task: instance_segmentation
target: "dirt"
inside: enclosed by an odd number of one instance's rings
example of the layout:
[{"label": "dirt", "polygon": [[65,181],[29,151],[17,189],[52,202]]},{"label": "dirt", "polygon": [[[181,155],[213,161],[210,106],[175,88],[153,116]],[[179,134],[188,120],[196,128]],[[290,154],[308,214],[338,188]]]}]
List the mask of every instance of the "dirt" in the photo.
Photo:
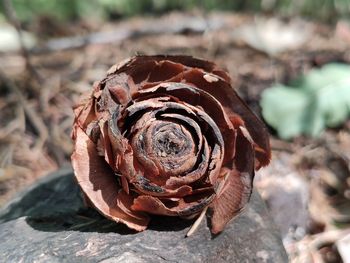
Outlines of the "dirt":
[{"label": "dirt", "polygon": [[[269,55],[253,48],[231,36],[237,27],[254,22],[254,16],[218,13],[211,15],[224,26],[215,29],[205,30],[186,27],[173,31],[169,26],[162,30],[155,29],[142,34],[131,34],[127,37],[111,42],[107,40],[102,44],[92,43],[76,48],[47,52],[41,51],[30,54],[30,61],[35,71],[26,68],[26,60],[18,53],[0,53],[0,64],[3,72],[0,81],[0,206],[13,197],[16,193],[47,173],[70,163],[71,146],[70,133],[73,120],[72,107],[82,92],[90,90],[94,81],[101,79],[112,65],[134,54],[187,54],[214,61],[229,71],[232,78],[233,86],[254,111],[260,116],[259,98],[262,91],[277,82],[286,82],[313,68],[333,61],[350,63],[350,43],[337,34],[335,26],[323,25],[315,22],[305,21],[312,29],[308,41],[296,48],[273,55]],[[306,219],[308,223],[302,226],[302,233],[296,227],[292,232],[283,236],[287,249],[294,260],[306,255],[311,258],[316,253],[331,262],[333,258],[339,258],[334,244],[335,240],[324,238],[327,242],[305,252],[297,245],[306,242],[314,242],[320,234],[335,229],[339,226],[348,227],[350,220],[350,172],[348,163],[350,159],[350,120],[337,129],[328,129],[318,138],[299,137],[291,141],[282,141],[277,138],[274,131],[270,129],[273,152],[272,164],[257,176],[256,185],[271,207],[285,192],[273,197],[265,192],[271,191],[269,181],[273,176],[285,178],[287,184],[291,181],[285,176],[291,174],[307,186],[307,208]],[[112,24],[106,23],[93,28],[105,33],[104,38],[116,28],[136,32],[145,25],[159,25],[191,17],[189,14],[171,14],[160,18],[136,18]],[[20,100],[17,93],[9,86],[9,82],[13,82],[25,100]],[[196,14],[200,21],[210,18]],[[297,195],[305,195],[299,191]],[[343,237],[341,232],[337,238]],[[44,40],[40,45],[45,46]]]}]

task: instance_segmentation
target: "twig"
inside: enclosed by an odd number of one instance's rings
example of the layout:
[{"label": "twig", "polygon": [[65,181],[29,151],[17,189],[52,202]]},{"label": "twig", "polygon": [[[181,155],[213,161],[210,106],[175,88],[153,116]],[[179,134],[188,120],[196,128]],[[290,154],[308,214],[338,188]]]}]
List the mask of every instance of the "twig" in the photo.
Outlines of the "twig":
[{"label": "twig", "polygon": [[338,230],[333,230],[329,231],[314,235],[313,237],[313,241],[310,242],[309,246],[311,249],[312,250],[317,250],[323,246],[323,245],[335,242],[336,241],[349,234],[350,234],[350,230],[348,229],[340,229]]},{"label": "twig", "polygon": [[23,35],[20,22],[17,17],[16,13],[11,0],[2,0],[5,15],[10,24],[15,28],[18,34],[21,50],[22,55],[25,59],[27,71],[32,74],[31,75],[35,77],[39,84],[43,83],[43,79],[31,63],[29,53],[25,46],[23,38]]},{"label": "twig", "polygon": [[165,34],[180,34],[184,32],[192,32],[196,34],[202,34],[209,30],[216,30],[222,28],[226,25],[224,20],[220,21],[212,18],[192,17],[182,17],[174,23],[171,21],[164,21],[164,23],[160,23],[159,20],[146,20],[141,24],[137,24],[132,26],[118,25],[114,30],[106,32],[97,32],[82,36],[65,37],[63,38],[49,40],[41,47],[32,49],[31,52],[36,53],[42,53],[81,48],[91,44],[98,44],[119,43],[125,40],[148,36],[155,36]]},{"label": "twig", "polygon": [[187,233],[186,236],[187,237],[191,236],[197,229],[202,221],[205,215],[208,208],[207,206],[205,209],[204,208],[200,215],[196,220]]},{"label": "twig", "polygon": [[270,139],[271,145],[272,150],[279,151],[284,151],[290,153],[295,153],[296,151],[296,150],[293,144],[271,137]]},{"label": "twig", "polygon": [[41,119],[33,108],[29,107],[29,104],[20,90],[15,84],[13,81],[6,77],[6,76],[2,70],[0,68],[0,79],[8,88],[14,92],[19,100],[20,103],[23,108],[26,115],[29,121],[39,136],[39,140],[36,141],[34,148],[39,149],[43,146],[48,137],[48,131],[42,119]]}]

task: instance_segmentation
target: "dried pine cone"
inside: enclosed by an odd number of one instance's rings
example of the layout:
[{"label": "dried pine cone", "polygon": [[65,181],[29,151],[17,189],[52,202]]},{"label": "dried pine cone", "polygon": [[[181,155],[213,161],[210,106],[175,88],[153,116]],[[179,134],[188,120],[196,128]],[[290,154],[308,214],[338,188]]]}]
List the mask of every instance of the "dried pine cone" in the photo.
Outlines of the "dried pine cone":
[{"label": "dried pine cone", "polygon": [[90,204],[105,216],[138,231],[145,230],[150,220],[149,214],[188,217],[194,217],[206,211],[210,219],[212,233],[219,233],[232,218],[242,210],[250,198],[254,174],[254,170],[268,164],[270,159],[270,149],[268,135],[264,126],[237,95],[230,85],[230,79],[226,72],[218,68],[214,63],[185,56],[136,56],[121,64],[113,66],[109,71],[107,77],[95,85],[92,94],[75,109],[75,118],[72,135],[75,145],[72,161],[76,178]]}]

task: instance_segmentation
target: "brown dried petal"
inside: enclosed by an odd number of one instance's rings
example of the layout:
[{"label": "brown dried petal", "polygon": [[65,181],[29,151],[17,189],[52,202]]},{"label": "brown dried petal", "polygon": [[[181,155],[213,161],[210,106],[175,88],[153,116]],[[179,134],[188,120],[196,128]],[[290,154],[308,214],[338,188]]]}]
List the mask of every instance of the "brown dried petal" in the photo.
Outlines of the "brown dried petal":
[{"label": "brown dried petal", "polygon": [[198,213],[204,208],[209,205],[209,204],[213,199],[215,195],[213,194],[206,194],[203,199],[203,194],[199,194],[191,196],[187,199],[183,198],[176,202],[171,202],[170,208],[163,202],[158,198],[151,196],[146,195],[142,195],[138,197],[134,200],[134,203],[131,208],[135,211],[142,211],[147,212],[153,214],[173,216],[186,216]]},{"label": "brown dried petal", "polygon": [[222,231],[226,224],[244,208],[251,195],[254,168],[258,169],[268,164],[271,156],[267,132],[265,127],[249,109],[232,88],[228,74],[213,63],[188,56],[161,56],[136,56],[110,69],[106,78],[95,85],[92,94],[74,109],[75,119],[72,137],[75,141],[75,148],[72,158],[75,175],[89,203],[107,217],[139,231],[146,229],[149,219],[145,213],[175,216],[192,217],[208,211],[211,216],[211,232],[216,233]]},{"label": "brown dried petal", "polygon": [[173,96],[186,103],[195,106],[196,108],[205,109],[205,113],[209,115],[213,120],[214,118],[216,124],[219,128],[223,138],[225,142],[225,158],[224,162],[232,162],[234,154],[235,131],[230,120],[226,114],[221,104],[212,96],[208,93],[198,88],[194,87],[181,83],[166,82],[166,83],[160,84],[152,88],[146,89],[139,91],[139,94],[146,95],[154,97],[159,96],[159,94],[166,94],[169,96]]},{"label": "brown dried petal", "polygon": [[222,187],[219,187],[219,191],[216,198],[210,206],[209,205],[211,216],[211,233],[216,234],[222,231],[228,222],[238,214],[239,214],[249,200],[252,190],[252,184],[254,176],[254,150],[250,141],[249,141],[239,129],[236,143],[237,147],[236,151],[240,153],[235,160],[235,169],[231,170],[226,169],[222,171],[225,175],[221,182]]},{"label": "brown dried petal", "polygon": [[[96,146],[89,138],[80,127],[75,126],[76,139],[75,149],[72,158],[72,162],[75,175],[85,194],[98,211],[108,218],[125,224],[129,227],[138,231],[144,230],[149,222],[149,218],[143,214],[135,212],[131,212],[130,207],[132,200],[131,196],[123,194],[120,190],[113,172],[104,161],[101,157],[97,155]],[[123,200],[117,197],[119,196],[123,196]],[[119,205],[123,204],[123,208]],[[129,211],[125,211],[124,207]]]},{"label": "brown dried petal", "polygon": [[[185,70],[177,75],[178,77],[174,76],[170,79],[168,74],[159,79],[158,82],[175,81],[175,77],[177,82],[184,81],[211,94],[213,96],[222,104],[229,116],[238,114],[242,118],[256,145],[255,146],[257,162],[257,169],[268,164],[271,157],[270,152],[270,147],[266,128],[261,122],[250,110],[244,102],[237,95],[230,85],[230,79],[225,72],[217,68],[214,63],[198,59],[188,56],[168,56],[160,55],[158,56],[138,56],[131,59],[116,71],[119,72],[127,72],[131,75],[136,74],[133,72],[139,72],[141,68],[150,72],[156,69],[158,63],[164,63],[161,61],[168,61],[182,64],[186,66]],[[151,87],[147,82],[147,76],[150,74],[144,73],[143,86],[138,88]],[[208,81],[205,77],[209,73],[213,74],[210,76],[217,76],[218,81]],[[161,72],[158,72],[159,76],[162,76]],[[141,81],[137,81],[136,82],[141,83]]]},{"label": "brown dried petal", "polygon": [[238,115],[243,120],[246,127],[258,147],[259,151],[264,153],[262,154],[258,154],[257,156],[259,163],[259,168],[268,164],[271,158],[270,147],[267,129],[262,123],[248,107],[238,96],[232,88],[229,83],[221,79],[216,82],[210,82],[206,81],[203,77],[205,73],[198,69],[193,69],[184,74],[184,78],[186,82],[191,83],[209,93],[218,100],[227,112],[228,115]]}]

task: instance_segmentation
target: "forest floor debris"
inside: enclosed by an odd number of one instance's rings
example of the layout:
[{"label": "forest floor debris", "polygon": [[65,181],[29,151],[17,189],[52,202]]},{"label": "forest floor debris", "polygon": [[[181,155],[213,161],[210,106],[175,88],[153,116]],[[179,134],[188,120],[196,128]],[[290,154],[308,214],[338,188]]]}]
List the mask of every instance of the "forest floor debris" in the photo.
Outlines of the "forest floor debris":
[{"label": "forest floor debris", "polygon": [[[93,82],[102,78],[110,66],[136,53],[153,54],[187,54],[212,60],[229,70],[235,87],[243,98],[261,118],[259,102],[261,92],[277,82],[286,83],[315,67],[319,67],[330,62],[341,62],[350,63],[350,51],[348,39],[348,24],[340,24],[333,26],[304,21],[308,26],[308,41],[270,55],[252,48],[233,33],[236,28],[257,22],[256,18],[250,15],[215,13],[204,15],[175,13],[157,18],[144,18],[140,17],[113,23],[107,23],[92,27],[76,25],[76,32],[83,32],[97,40],[74,46],[74,31],[62,34],[64,38],[52,40],[41,39],[35,52],[29,52],[31,64],[43,79],[39,83],[26,65],[26,61],[19,52],[0,53],[1,76],[0,85],[0,206],[13,197],[16,193],[47,173],[65,165],[69,164],[72,147],[70,136],[73,114],[71,109],[82,92],[90,90]],[[276,207],[284,205],[297,199],[299,205],[293,213],[303,213],[299,222],[290,222],[289,226],[281,232],[292,262],[304,262],[300,259],[321,259],[325,262],[336,262],[341,258],[345,261],[350,259],[344,247],[349,249],[350,203],[350,120],[337,129],[328,129],[318,138],[299,137],[291,141],[281,141],[271,129],[271,137],[273,152],[272,164],[256,176],[256,186],[266,200],[272,214],[278,224],[284,221]],[[163,27],[170,21],[188,21],[177,27]],[[39,27],[31,33],[39,36],[45,32],[45,28]],[[125,34],[115,42],[116,29]],[[290,184],[291,188],[278,186],[278,180]],[[66,48],[57,48],[57,43],[63,43]],[[279,195],[287,200],[279,202]],[[287,22],[283,28],[291,24],[292,20]],[[280,192],[275,192],[276,186]]]}]

